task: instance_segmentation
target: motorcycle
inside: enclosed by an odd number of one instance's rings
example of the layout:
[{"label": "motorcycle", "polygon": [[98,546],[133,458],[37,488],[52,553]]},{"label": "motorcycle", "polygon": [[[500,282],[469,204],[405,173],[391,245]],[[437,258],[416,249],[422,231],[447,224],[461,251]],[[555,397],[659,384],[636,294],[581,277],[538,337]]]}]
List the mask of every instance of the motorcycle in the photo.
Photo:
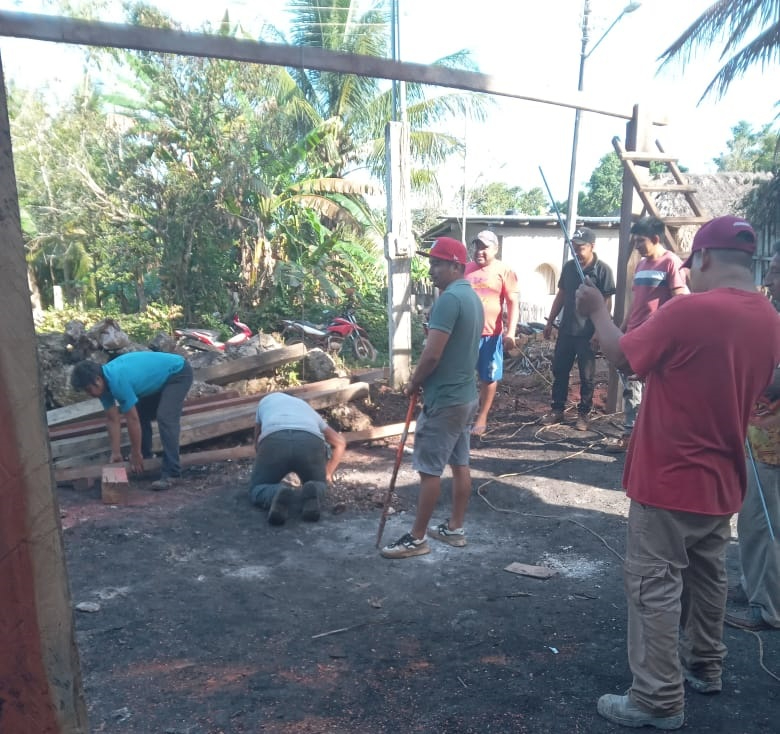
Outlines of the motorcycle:
[{"label": "motorcycle", "polygon": [[220,341],[221,334],[218,330],[194,328],[183,328],[174,330],[174,335],[177,339],[177,345],[182,347],[206,351],[224,351],[228,348],[244,343],[252,336],[252,331],[248,326],[239,320],[238,314],[234,313],[230,318],[224,320],[234,335],[225,341]]},{"label": "motorcycle", "polygon": [[361,361],[374,361],[378,354],[376,349],[371,343],[364,328],[357,323],[354,307],[348,305],[344,310],[341,316],[336,316],[326,325],[319,325],[305,320],[285,319],[281,321],[282,327],[282,334],[285,344],[304,343],[308,348],[317,347],[333,354],[340,354],[345,342],[349,342],[354,356]]}]

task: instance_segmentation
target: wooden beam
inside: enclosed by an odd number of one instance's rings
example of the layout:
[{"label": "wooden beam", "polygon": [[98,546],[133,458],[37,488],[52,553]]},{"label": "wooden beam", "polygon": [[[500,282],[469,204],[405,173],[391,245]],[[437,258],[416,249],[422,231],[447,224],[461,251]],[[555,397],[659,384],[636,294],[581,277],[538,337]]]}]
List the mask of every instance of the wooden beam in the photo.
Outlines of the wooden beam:
[{"label": "wooden beam", "polygon": [[[532,92],[525,81],[518,82],[519,75],[513,74],[502,77],[432,65],[427,65],[307,47],[267,43],[221,36],[58,17],[2,11],[0,15],[0,36],[82,45],[119,48],[282,66],[299,69],[309,69],[431,85],[483,93],[572,108],[624,119],[631,119],[630,104],[619,106],[614,102],[614,90],[598,99],[591,93],[576,92],[560,94],[542,88]],[[667,115],[657,115],[651,122],[655,125],[668,125]]]},{"label": "wooden beam", "polygon": [[[202,465],[226,461],[254,458],[255,454],[254,445],[249,444],[229,448],[186,453],[181,455],[180,460],[183,467]],[[89,486],[83,480],[93,480],[101,478],[106,467],[99,464],[91,464],[68,468],[55,470],[55,476],[58,483],[78,483],[77,488],[85,489]],[[358,443],[400,435],[403,431],[404,423],[397,423],[355,432],[346,432],[342,434],[348,444]],[[145,471],[154,472],[159,470],[161,466],[161,459],[156,458],[145,461]],[[410,424],[409,433],[414,434],[416,422]],[[117,464],[116,466],[126,470],[126,464]]]},{"label": "wooden beam", "polygon": [[293,362],[299,361],[307,354],[307,347],[301,343],[267,351],[257,355],[218,363],[207,368],[197,370],[194,376],[197,381],[220,385],[254,377],[262,373]]},{"label": "wooden beam", "polygon": [[[180,443],[182,447],[253,428],[255,419],[255,404],[237,408],[227,412],[220,411],[217,415],[199,414],[182,421]],[[61,475],[59,471],[96,463],[103,463],[110,457],[110,448],[107,434],[97,434],[79,445],[69,444],[71,452],[56,464],[55,474],[60,482],[59,476],[74,478],[71,474]],[[317,410],[339,405],[368,395],[369,387],[367,383],[352,383],[342,388],[300,395],[301,399]],[[156,430],[153,437],[153,449],[157,451],[161,448]],[[126,432],[122,435],[122,445],[125,449],[129,444]],[[150,460],[145,460],[145,467]]]},{"label": "wooden beam", "polygon": [[2,437],[0,444],[0,630],[0,732],[14,734],[85,734],[89,731],[76,646],[71,601],[64,558],[60,519],[49,461],[47,435],[33,321],[12,154],[5,81],[0,62],[0,254],[3,263],[0,273],[0,406]]}]

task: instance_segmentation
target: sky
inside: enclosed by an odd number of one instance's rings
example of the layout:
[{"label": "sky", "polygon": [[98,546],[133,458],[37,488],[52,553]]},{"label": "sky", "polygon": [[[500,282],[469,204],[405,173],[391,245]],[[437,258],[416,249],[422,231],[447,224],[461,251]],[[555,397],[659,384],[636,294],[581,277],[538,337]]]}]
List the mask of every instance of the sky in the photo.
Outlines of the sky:
[{"label": "sky", "polygon": [[[655,129],[662,146],[694,174],[715,171],[712,159],[726,150],[732,127],[744,119],[757,128],[773,121],[780,111],[776,104],[780,87],[780,66],[754,69],[734,83],[723,98],[698,101],[719,66],[720,46],[699,50],[685,68],[675,65],[659,72],[657,58],[713,0],[645,0],[636,11],[624,15],[586,59],[583,90],[596,92],[629,113],[635,103],[654,114],[667,114],[671,124]],[[527,80],[530,91],[545,87],[556,93],[577,92],[584,0],[481,0],[472,7],[449,0],[399,0],[401,60],[428,64],[459,49],[469,49],[482,73],[513,77],[518,85]],[[466,140],[466,155],[449,161],[440,176],[446,205],[457,189],[499,180],[526,189],[541,185],[540,165],[557,200],[566,199],[571,157],[574,110],[520,100],[497,98],[485,124],[453,121],[450,132]],[[69,90],[79,76],[80,49],[50,43],[0,38],[0,52],[6,77],[25,87],[44,85],[56,90]],[[288,18],[283,0],[159,0],[153,3],[193,31],[206,22],[217,24],[225,9],[248,30],[257,31],[265,21],[285,30]],[[577,160],[578,185],[583,186],[603,155],[612,150],[612,136],[625,137],[625,120],[592,113],[582,113]],[[626,6],[628,0],[590,0],[590,50]],[[0,0],[0,10],[57,14],[44,0]],[[122,18],[118,3],[100,15],[101,20],[120,22]]]}]

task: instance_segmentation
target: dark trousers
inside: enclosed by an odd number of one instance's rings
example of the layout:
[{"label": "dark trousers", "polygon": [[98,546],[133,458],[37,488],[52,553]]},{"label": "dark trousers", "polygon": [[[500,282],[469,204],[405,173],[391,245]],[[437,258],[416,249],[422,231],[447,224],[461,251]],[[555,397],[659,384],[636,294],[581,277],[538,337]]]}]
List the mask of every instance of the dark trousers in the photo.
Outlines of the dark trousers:
[{"label": "dark trousers", "polygon": [[556,343],[552,366],[553,379],[552,394],[552,409],[564,411],[568,397],[569,381],[570,373],[576,359],[578,364],[580,380],[580,400],[577,411],[581,414],[588,414],[592,407],[594,388],[596,356],[590,345],[590,338],[582,336],[573,336],[563,333],[559,333]]},{"label": "dark trousers", "polygon": [[193,380],[193,372],[189,362],[185,362],[181,371],[170,376],[160,391],[140,398],[136,405],[141,428],[141,451],[144,458],[152,457],[152,419],[157,421],[162,448],[162,476],[171,477],[178,477],[181,473],[179,453],[180,425],[183,404]]},{"label": "dark trousers", "polygon": [[257,446],[254,466],[250,481],[250,497],[253,503],[261,508],[268,509],[280,485],[282,479],[289,473],[296,473],[302,483],[317,482],[318,495],[322,496],[326,488],[326,466],[327,460],[326,443],[322,438],[306,431],[286,429],[274,432],[262,439]]}]

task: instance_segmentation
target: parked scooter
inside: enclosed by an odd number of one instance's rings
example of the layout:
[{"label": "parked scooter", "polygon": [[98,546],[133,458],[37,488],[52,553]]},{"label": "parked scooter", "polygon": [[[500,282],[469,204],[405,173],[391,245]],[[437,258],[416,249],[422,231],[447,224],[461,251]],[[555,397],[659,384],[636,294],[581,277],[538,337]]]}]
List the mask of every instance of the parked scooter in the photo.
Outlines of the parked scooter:
[{"label": "parked scooter", "polygon": [[228,347],[236,346],[245,342],[252,336],[252,331],[248,326],[239,320],[238,314],[234,313],[231,317],[225,320],[226,325],[233,331],[233,335],[225,342],[220,341],[221,334],[218,330],[194,328],[174,329],[174,335],[177,339],[177,345],[182,347],[206,351],[225,351]]},{"label": "parked scooter", "polygon": [[345,342],[349,342],[354,357],[361,361],[374,361],[377,356],[377,351],[368,338],[366,330],[357,323],[354,308],[347,304],[341,316],[334,317],[327,325],[320,325],[304,320],[286,319],[281,321],[282,327],[282,336],[286,344],[304,343],[308,348],[317,347],[336,355],[341,352]]}]

